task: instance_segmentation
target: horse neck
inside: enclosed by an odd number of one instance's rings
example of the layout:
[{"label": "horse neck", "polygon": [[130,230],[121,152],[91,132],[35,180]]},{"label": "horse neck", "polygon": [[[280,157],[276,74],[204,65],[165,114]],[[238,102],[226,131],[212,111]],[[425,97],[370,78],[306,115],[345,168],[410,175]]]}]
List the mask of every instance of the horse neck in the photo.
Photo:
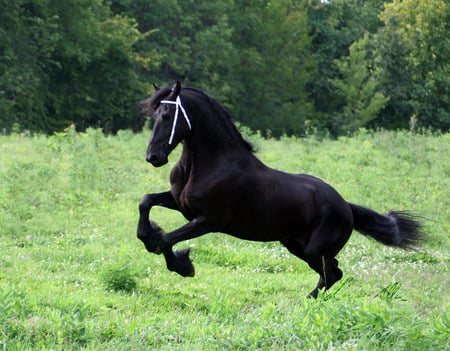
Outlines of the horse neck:
[{"label": "horse neck", "polygon": [[215,114],[214,111],[203,111],[203,113],[196,115],[196,118],[193,122],[193,128],[190,136],[185,140],[183,150],[183,155],[199,162],[210,162],[215,159],[226,160],[241,160],[249,157],[254,158],[253,154],[245,144],[240,134],[235,129],[234,125],[230,126],[228,121],[220,120],[228,117]]},{"label": "horse neck", "polygon": [[209,146],[198,144],[193,148],[186,141],[184,144],[180,162],[188,172],[190,177],[202,177],[206,175],[216,177],[228,177],[234,175],[233,171],[256,167],[264,167],[264,165],[255,155],[245,148],[240,149],[238,148],[213,148]]}]

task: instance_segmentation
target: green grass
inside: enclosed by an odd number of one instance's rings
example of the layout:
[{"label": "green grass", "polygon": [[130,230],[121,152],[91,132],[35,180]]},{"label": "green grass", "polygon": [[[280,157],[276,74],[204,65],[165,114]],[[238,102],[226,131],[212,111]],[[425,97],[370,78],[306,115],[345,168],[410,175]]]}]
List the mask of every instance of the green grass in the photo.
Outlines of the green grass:
[{"label": "green grass", "polygon": [[[135,236],[138,215],[137,206],[143,194],[167,190],[170,165],[156,170],[144,162],[148,135],[123,132],[114,137],[105,137],[97,129],[81,134],[69,130],[51,137],[18,135],[0,137],[0,350],[406,350],[445,350],[449,348],[450,316],[449,234],[450,228],[450,135],[414,134],[407,132],[361,132],[354,137],[335,140],[297,139],[265,140],[257,135],[250,135],[258,150],[258,156],[271,166],[288,171],[309,173],[327,180],[350,201],[382,211],[407,208],[423,216],[429,238],[427,243],[417,251],[403,251],[386,247],[355,233],[338,257],[345,278],[315,301],[304,298],[319,278],[305,263],[292,256],[277,243],[257,243],[241,241],[222,234],[210,234],[177,246],[191,248],[197,276],[189,280],[167,271],[162,257],[147,253]],[[151,217],[167,231],[182,225],[185,221],[179,214],[155,207]],[[177,160],[179,149],[170,156],[171,166]]]}]

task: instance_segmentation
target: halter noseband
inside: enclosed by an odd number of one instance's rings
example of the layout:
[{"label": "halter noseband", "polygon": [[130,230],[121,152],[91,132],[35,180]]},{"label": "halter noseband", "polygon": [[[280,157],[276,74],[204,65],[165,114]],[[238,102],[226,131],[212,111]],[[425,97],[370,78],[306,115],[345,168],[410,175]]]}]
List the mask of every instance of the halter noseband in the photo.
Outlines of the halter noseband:
[{"label": "halter noseband", "polygon": [[160,104],[169,104],[176,105],[175,115],[174,118],[171,133],[168,144],[171,145],[172,143],[175,132],[179,111],[181,109],[183,115],[190,130],[192,129],[190,121],[188,116],[183,106],[182,107],[180,96],[178,95],[176,99],[176,101],[164,100],[160,101]]}]

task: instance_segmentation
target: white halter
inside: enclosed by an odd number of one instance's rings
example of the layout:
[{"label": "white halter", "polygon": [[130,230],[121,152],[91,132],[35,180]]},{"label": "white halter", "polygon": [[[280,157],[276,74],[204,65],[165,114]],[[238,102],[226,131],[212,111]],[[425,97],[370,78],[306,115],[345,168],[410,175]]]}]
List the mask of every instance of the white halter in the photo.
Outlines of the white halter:
[{"label": "white halter", "polygon": [[171,104],[176,105],[175,115],[174,118],[171,133],[168,144],[171,145],[172,143],[175,132],[179,111],[181,109],[183,115],[190,130],[192,129],[190,121],[188,116],[183,106],[182,107],[180,96],[177,96],[176,101],[164,100],[160,101],[161,104]]}]

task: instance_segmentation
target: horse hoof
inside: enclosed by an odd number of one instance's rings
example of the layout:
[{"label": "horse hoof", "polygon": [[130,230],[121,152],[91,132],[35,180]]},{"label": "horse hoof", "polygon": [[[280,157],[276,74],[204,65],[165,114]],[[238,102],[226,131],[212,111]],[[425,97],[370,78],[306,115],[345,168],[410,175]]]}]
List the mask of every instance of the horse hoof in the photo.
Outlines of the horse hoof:
[{"label": "horse hoof", "polygon": [[175,261],[168,265],[168,269],[177,273],[184,277],[195,277],[195,269],[189,257],[190,249],[185,249],[183,250],[178,250],[174,251]]},{"label": "horse hoof", "polygon": [[319,289],[315,288],[314,290],[310,292],[307,296],[308,299],[317,299],[319,294]]},{"label": "horse hoof", "polygon": [[163,235],[163,231],[154,221],[149,221],[147,226],[139,226],[137,236],[144,244],[148,252],[157,254],[161,254],[161,249],[159,246],[159,244]]}]

